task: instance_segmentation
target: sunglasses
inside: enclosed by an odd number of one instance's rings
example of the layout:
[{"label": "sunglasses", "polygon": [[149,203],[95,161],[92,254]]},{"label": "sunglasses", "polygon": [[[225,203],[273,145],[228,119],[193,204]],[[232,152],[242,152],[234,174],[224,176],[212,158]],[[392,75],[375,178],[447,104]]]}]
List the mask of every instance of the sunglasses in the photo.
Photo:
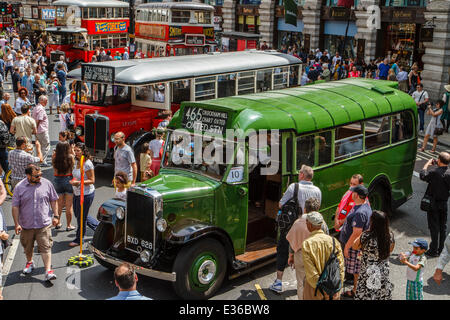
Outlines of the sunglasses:
[{"label": "sunglasses", "polygon": [[42,175],[42,173],[39,173],[35,175],[32,175],[33,178],[40,178]]}]

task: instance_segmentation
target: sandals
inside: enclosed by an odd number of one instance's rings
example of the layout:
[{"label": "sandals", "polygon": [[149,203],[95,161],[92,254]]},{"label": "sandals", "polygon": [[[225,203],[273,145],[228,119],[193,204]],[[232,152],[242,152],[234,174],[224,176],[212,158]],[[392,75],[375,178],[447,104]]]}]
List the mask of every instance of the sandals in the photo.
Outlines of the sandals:
[{"label": "sandals", "polygon": [[71,231],[76,229],[76,227],[72,226],[71,227],[67,227],[66,230],[67,231]]},{"label": "sandals", "polygon": [[55,226],[55,229],[60,229],[62,226],[62,224],[59,224]]},{"label": "sandals", "polygon": [[342,296],[344,297],[353,299],[355,297],[355,293],[351,290],[347,290],[349,291],[345,291]]},{"label": "sandals", "polygon": [[69,246],[72,247],[76,247],[80,245],[81,244],[74,242],[69,243]]}]

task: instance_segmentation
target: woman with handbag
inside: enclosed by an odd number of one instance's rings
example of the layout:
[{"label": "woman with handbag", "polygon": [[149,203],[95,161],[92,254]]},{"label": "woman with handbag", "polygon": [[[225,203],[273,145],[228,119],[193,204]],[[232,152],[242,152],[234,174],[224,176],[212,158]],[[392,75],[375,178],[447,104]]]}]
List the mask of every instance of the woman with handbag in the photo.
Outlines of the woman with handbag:
[{"label": "woman with handbag", "polygon": [[435,103],[437,104],[433,110],[430,105],[427,109],[427,114],[432,116],[432,117],[426,129],[422,147],[419,151],[423,151],[426,149],[427,143],[430,137],[433,139],[433,147],[430,152],[435,152],[438,141],[438,136],[443,134],[444,129],[440,120],[441,116],[443,113],[442,107],[444,103],[441,99]]}]

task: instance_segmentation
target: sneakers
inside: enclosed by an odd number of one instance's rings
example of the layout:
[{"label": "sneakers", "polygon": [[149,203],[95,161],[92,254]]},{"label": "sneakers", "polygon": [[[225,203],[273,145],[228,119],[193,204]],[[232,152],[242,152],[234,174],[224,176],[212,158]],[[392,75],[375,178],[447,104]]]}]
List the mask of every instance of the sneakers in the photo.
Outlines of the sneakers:
[{"label": "sneakers", "polygon": [[269,287],[270,290],[276,293],[281,293],[282,291],[282,282],[280,280],[276,279],[273,284]]},{"label": "sneakers", "polygon": [[436,252],[434,252],[429,250],[425,252],[425,255],[432,258],[439,257],[439,254]]},{"label": "sneakers", "polygon": [[57,278],[56,275],[55,275],[53,270],[51,270],[47,272],[45,278],[46,282],[47,281],[53,280]]},{"label": "sneakers", "polygon": [[33,261],[29,262],[27,262],[26,266],[23,270],[24,275],[25,274],[29,274],[34,270],[35,266]]}]

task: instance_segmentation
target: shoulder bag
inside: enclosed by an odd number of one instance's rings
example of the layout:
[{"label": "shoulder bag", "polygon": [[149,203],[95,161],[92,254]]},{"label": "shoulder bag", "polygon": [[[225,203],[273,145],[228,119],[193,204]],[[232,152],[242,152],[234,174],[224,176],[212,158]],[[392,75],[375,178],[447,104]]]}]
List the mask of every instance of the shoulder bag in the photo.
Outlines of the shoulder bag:
[{"label": "shoulder bag", "polygon": [[[419,104],[419,108],[425,111],[427,108],[428,103],[424,102],[420,104]],[[422,93],[419,98],[419,103],[420,101],[422,97],[425,92],[426,91],[422,91]]]},{"label": "shoulder bag", "polygon": [[426,191],[422,199],[421,198],[420,208],[422,211],[427,212],[431,211],[431,205],[432,197],[430,193],[430,185],[428,184]]}]

